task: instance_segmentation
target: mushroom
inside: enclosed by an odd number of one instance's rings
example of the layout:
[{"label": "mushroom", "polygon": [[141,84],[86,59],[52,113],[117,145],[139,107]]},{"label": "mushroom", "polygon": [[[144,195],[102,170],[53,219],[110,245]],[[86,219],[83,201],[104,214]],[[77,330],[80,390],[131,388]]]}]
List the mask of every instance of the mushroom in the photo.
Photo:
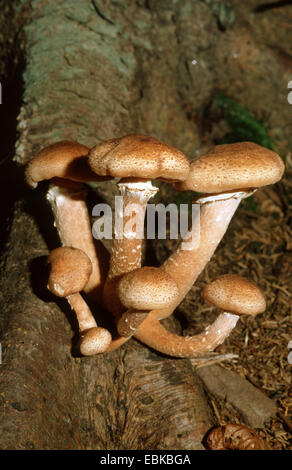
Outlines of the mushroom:
[{"label": "mushroom", "polygon": [[62,245],[74,247],[84,251],[90,259],[92,267],[92,272],[83,291],[93,300],[97,301],[101,300],[102,290],[105,280],[106,272],[108,268],[108,263],[109,255],[102,242],[98,240],[94,241],[92,234],[90,221],[86,204],[87,188],[82,184],[62,179],[55,178],[51,184],[47,193],[47,197],[52,209],[56,226]]},{"label": "mushroom", "polygon": [[102,181],[110,178],[97,176],[89,167],[87,159],[89,148],[77,142],[69,141],[61,141],[44,148],[28,163],[25,172],[26,181],[31,187],[36,188],[39,182],[45,180],[53,178],[47,197],[52,207],[57,228],[63,246],[72,246],[83,250],[90,258],[92,265],[92,273],[84,290],[93,300],[100,300],[101,292],[104,281],[104,274],[107,268],[108,253],[100,241],[93,241],[86,201],[87,189],[79,182]]},{"label": "mushroom", "polygon": [[118,323],[118,330],[121,336],[131,337],[147,316],[148,310],[166,308],[174,304],[178,296],[178,289],[174,280],[164,271],[160,268],[150,267],[144,267],[130,272],[124,275],[118,283],[117,290],[120,301],[128,310],[123,314]]},{"label": "mushroom", "polygon": [[[259,187],[274,183],[281,179],[284,171],[284,164],[280,157],[274,152],[251,142],[243,142],[234,144],[216,146],[213,150],[191,162],[191,169],[187,178],[184,182],[174,184],[178,190],[190,190],[208,193],[193,201],[201,206],[199,221],[195,220],[188,239],[183,241],[178,248],[165,262],[162,266],[165,271],[169,273],[176,282],[180,291],[178,303],[180,303],[194,283],[212,256],[225,233],[232,218],[242,199],[249,196]],[[166,310],[162,318],[161,311],[154,315],[161,319],[172,313]],[[197,242],[197,234],[199,230],[199,243],[192,243],[193,238]]]},{"label": "mushroom", "polygon": [[271,184],[281,179],[285,168],[282,159],[274,152],[264,147],[252,142],[241,142],[230,144],[218,145],[212,148],[207,154],[195,159],[191,163],[191,170],[186,180],[176,185],[178,190],[191,190],[203,193],[220,193],[248,188],[256,188]]},{"label": "mushroom", "polygon": [[123,221],[122,231],[113,238],[112,250],[108,275],[104,289],[103,300],[105,307],[116,316],[120,315],[123,310],[117,296],[114,294],[117,282],[120,276],[137,268],[141,268],[141,250],[144,231],[144,218],[148,200],[156,194],[158,188],[152,186],[151,179],[159,178],[170,182],[182,181],[187,177],[189,170],[189,162],[182,152],[151,137],[140,135],[129,135],[116,139],[112,139],[97,145],[90,151],[88,156],[90,167],[97,175],[121,178],[118,183],[118,187],[123,198],[123,207],[122,211]]},{"label": "mushroom", "polygon": [[149,346],[161,352],[172,356],[181,357],[189,357],[213,350],[227,338],[236,325],[240,315],[255,315],[262,312],[266,309],[266,301],[260,289],[252,282],[246,279],[236,275],[224,275],[207,285],[203,291],[203,297],[214,305],[222,310],[218,318],[201,333],[195,336],[180,337],[167,331],[154,316],[150,313],[135,334],[135,337],[145,343]]},{"label": "mushroom", "polygon": [[55,177],[63,178],[79,182],[94,181],[101,181],[105,179],[97,176],[90,168],[86,157],[90,149],[86,146],[74,141],[60,141],[49,146],[43,149],[30,161],[26,167],[25,174],[26,181],[32,188],[36,188],[40,181],[51,179]]},{"label": "mushroom", "polygon": [[75,311],[81,335],[79,346],[80,352],[84,355],[91,355],[103,352],[106,350],[111,342],[111,334],[105,329],[98,326],[89,308],[80,293],[86,285],[92,270],[91,262],[87,255],[82,251],[78,249],[70,247],[61,247],[52,251],[48,257],[48,262],[50,265],[50,273],[47,288],[55,295],[62,298],[66,298],[71,308]]},{"label": "mushroom", "polygon": [[242,315],[256,315],[266,310],[266,300],[260,288],[253,282],[240,276],[232,274],[226,274],[206,285],[202,292],[203,298],[225,312],[229,315],[231,314]]}]

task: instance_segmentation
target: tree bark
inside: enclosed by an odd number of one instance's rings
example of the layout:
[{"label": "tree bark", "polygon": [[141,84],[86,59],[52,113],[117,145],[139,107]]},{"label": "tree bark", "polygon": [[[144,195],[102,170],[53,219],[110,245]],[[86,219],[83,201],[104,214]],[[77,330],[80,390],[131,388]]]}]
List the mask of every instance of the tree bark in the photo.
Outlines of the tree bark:
[{"label": "tree bark", "polygon": [[[133,339],[116,352],[88,358],[79,358],[73,347],[77,329],[73,316],[64,303],[50,296],[45,289],[45,258],[51,249],[59,245],[53,226],[52,217],[45,201],[46,184],[31,192],[23,187],[21,170],[14,170],[12,180],[19,185],[21,200],[15,203],[8,242],[2,255],[1,292],[2,363],[0,367],[0,448],[5,449],[202,449],[202,439],[214,422],[201,384],[189,360],[168,358],[158,354]],[[177,32],[183,30],[189,14],[186,2],[170,2],[159,8],[156,2],[117,2],[36,0],[31,2],[15,2],[15,16],[26,14],[26,61],[23,102],[18,119],[19,138],[16,147],[15,161],[23,165],[40,149],[53,142],[64,139],[72,139],[91,146],[103,140],[133,132],[151,134],[186,151],[197,144],[198,137],[180,104],[180,94],[176,87],[176,72],[183,48]],[[100,194],[110,201],[114,192],[113,182],[98,186]],[[170,329],[178,330],[175,320],[168,320]],[[94,307],[96,316],[103,317],[102,309]]]}]

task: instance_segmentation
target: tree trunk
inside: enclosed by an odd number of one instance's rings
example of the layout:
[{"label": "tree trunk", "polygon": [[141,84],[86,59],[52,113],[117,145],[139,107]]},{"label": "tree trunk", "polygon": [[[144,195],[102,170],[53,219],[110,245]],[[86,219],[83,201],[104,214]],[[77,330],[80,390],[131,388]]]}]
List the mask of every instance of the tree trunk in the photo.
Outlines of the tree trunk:
[{"label": "tree trunk", "polygon": [[[1,297],[2,364],[0,370],[0,448],[8,449],[202,449],[202,438],[214,422],[199,380],[189,360],[168,358],[158,354],[133,339],[116,352],[88,358],[76,356],[73,346],[77,330],[73,316],[64,303],[50,296],[45,290],[45,256],[59,244],[53,226],[52,217],[45,200],[46,183],[31,192],[23,186],[23,170],[12,165],[11,179],[5,187],[5,196],[9,202],[13,200],[14,182],[21,199],[14,204],[10,234],[2,256]],[[187,152],[198,144],[198,130],[188,118],[182,103],[192,82],[185,64],[185,56],[190,54],[185,48],[196,15],[203,7],[188,1],[153,2],[136,1],[99,2],[95,0],[33,1],[15,2],[15,19],[25,18],[26,52],[23,103],[18,119],[19,138],[16,147],[15,161],[22,165],[29,161],[38,150],[58,140],[69,139],[91,146],[103,140],[134,132],[152,135]],[[114,189],[113,183],[99,184],[99,193],[110,202]],[[174,331],[180,331],[173,319],[166,324]]]}]

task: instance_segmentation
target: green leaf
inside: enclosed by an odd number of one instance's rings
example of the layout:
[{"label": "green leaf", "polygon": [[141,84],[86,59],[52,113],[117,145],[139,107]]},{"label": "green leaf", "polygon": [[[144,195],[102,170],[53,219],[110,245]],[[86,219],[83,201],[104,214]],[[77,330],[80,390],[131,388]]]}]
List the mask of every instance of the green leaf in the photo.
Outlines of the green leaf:
[{"label": "green leaf", "polygon": [[261,122],[257,120],[252,114],[241,105],[237,103],[233,100],[222,95],[217,95],[215,99],[215,103],[218,108],[222,110],[224,117],[230,128],[230,132],[225,135],[218,143],[230,143],[246,141],[250,141],[258,144],[270,149],[274,150],[274,144],[272,140],[269,136],[267,130]]}]

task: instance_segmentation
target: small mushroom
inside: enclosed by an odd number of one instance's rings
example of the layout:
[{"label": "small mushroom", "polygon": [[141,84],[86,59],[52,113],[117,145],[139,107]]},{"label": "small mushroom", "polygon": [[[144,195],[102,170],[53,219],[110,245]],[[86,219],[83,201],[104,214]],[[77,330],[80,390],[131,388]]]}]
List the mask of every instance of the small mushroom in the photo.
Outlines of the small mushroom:
[{"label": "small mushroom", "polygon": [[82,291],[87,283],[92,271],[92,267],[90,259],[82,250],[71,247],[60,247],[52,250],[48,257],[48,262],[50,266],[50,271],[47,288],[54,294],[59,297],[67,297],[75,293]]},{"label": "small mushroom", "polygon": [[195,336],[188,336],[182,337],[171,333],[166,330],[152,314],[149,314],[140,327],[135,333],[135,337],[149,346],[165,354],[177,357],[190,357],[210,351],[214,349],[224,341],[235,327],[241,314],[255,315],[264,311],[266,307],[265,299],[261,291],[253,282],[236,275],[225,275],[212,282],[205,287],[203,291],[203,297],[217,307],[223,311],[214,322],[210,325],[201,333]]},{"label": "small mushroom", "polygon": [[165,272],[161,268],[149,267],[144,267],[130,272],[124,275],[118,283],[117,291],[121,302],[128,310],[123,314],[118,323],[118,330],[121,336],[129,337],[133,335],[137,329],[147,316],[149,310],[156,309],[167,308],[174,304],[178,296],[178,289],[174,280]]},{"label": "small mushroom", "polygon": [[107,352],[110,345],[112,341],[112,338],[110,332],[104,328],[98,327],[99,326],[82,331],[80,334],[79,348],[82,355],[86,356],[90,356],[102,353]]},{"label": "small mushroom", "polygon": [[123,305],[128,308],[139,309],[137,310],[159,309],[163,307],[170,307],[176,299],[178,295],[178,289],[174,280],[165,272],[161,268],[149,267],[146,266],[128,273],[121,278],[118,285],[118,295]]},{"label": "small mushroom", "polygon": [[[182,181],[187,177],[189,170],[189,162],[182,152],[151,137],[140,135],[128,135],[123,137],[106,141],[94,147],[89,153],[88,159],[91,168],[97,175],[121,178],[118,183],[118,187],[123,198],[123,225],[121,233],[113,239],[110,267],[104,289],[103,301],[106,308],[116,316],[120,315],[123,310],[117,296],[113,295],[117,281],[121,275],[141,267],[141,251],[144,232],[144,220],[147,203],[157,192],[158,188],[152,186],[151,179],[159,178],[169,182]],[[126,228],[130,226],[134,219],[137,227],[127,232]]]},{"label": "small mushroom", "polygon": [[202,293],[204,299],[211,303],[225,312],[238,315],[256,315],[266,310],[266,300],[260,288],[253,282],[240,276],[232,274],[228,274],[222,276],[205,286]]},{"label": "small mushroom", "polygon": [[66,298],[71,308],[75,311],[81,335],[79,346],[80,352],[84,355],[91,355],[100,353],[105,351],[111,342],[111,334],[105,329],[98,326],[88,306],[80,293],[86,285],[90,276],[92,269],[91,262],[87,255],[82,251],[78,249],[70,247],[61,247],[52,251],[47,259],[51,267],[47,288],[55,295],[62,298]]}]

